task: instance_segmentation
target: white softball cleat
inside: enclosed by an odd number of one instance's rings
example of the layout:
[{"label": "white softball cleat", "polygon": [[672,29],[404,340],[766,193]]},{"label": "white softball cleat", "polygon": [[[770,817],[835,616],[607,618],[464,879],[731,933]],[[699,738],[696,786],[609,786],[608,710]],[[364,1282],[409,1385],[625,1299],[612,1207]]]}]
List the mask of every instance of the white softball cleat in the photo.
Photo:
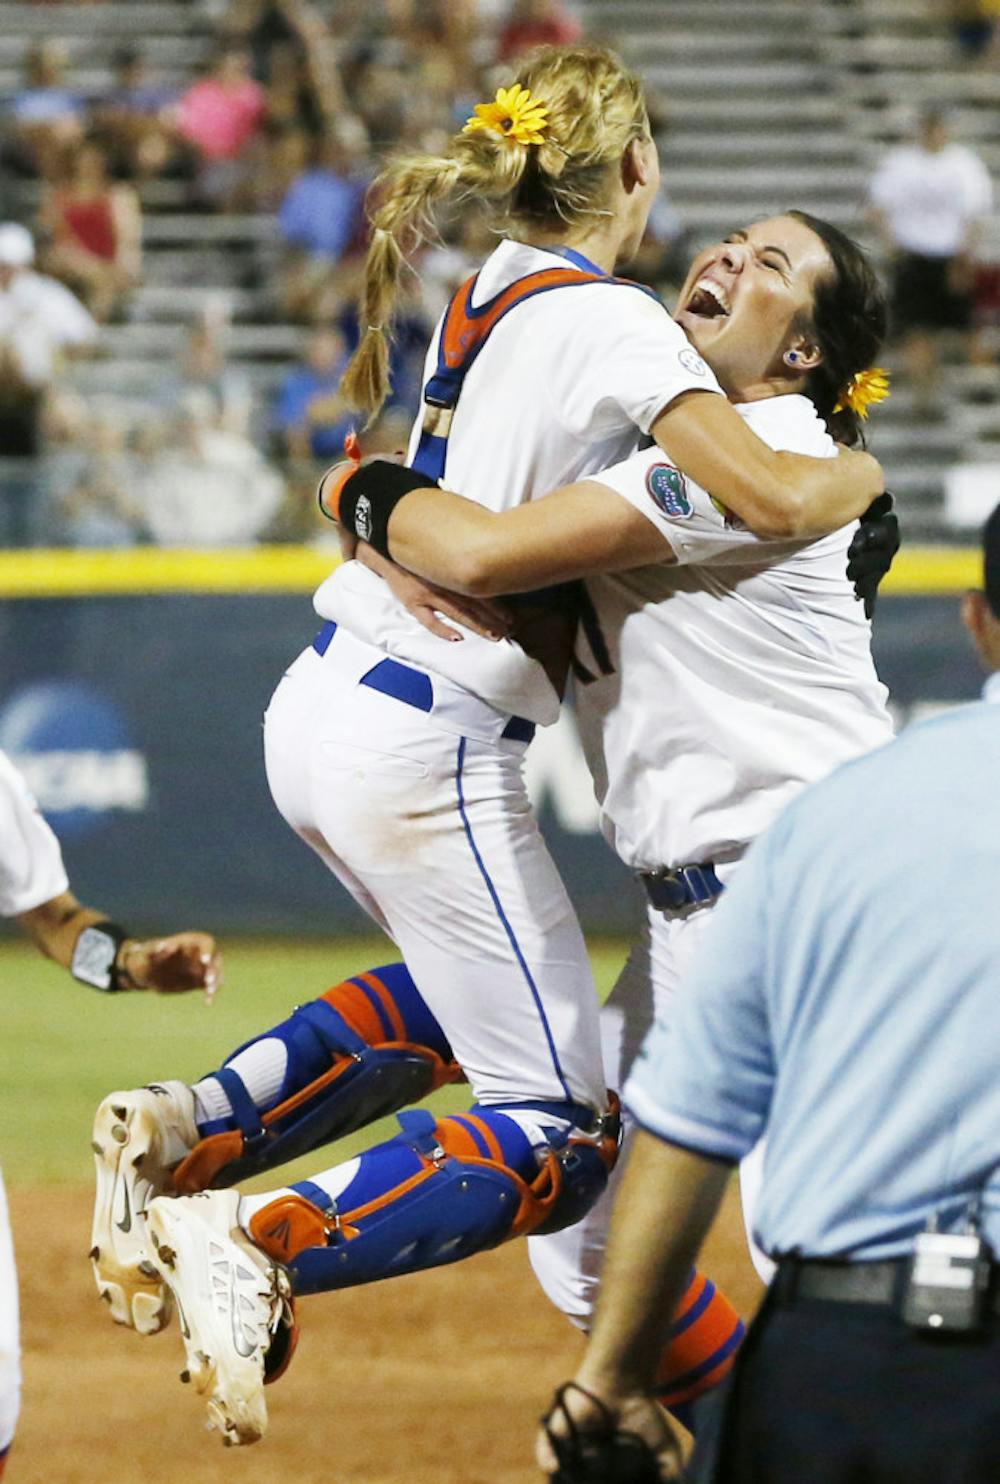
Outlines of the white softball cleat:
[{"label": "white softball cleat", "polygon": [[234,1189],[152,1200],[147,1213],[150,1259],[172,1291],[187,1355],[187,1366],[180,1378],[206,1397],[210,1426],[220,1431],[227,1445],[249,1444],[261,1439],[267,1428],[267,1412],[264,1396],[265,1358],[278,1330],[292,1323],[290,1281],[284,1269],[271,1261],[243,1232],[238,1223],[239,1195]]},{"label": "white softball cleat", "polygon": [[155,1334],[169,1323],[172,1306],[170,1292],[149,1259],[144,1215],[149,1201],[169,1189],[169,1173],[198,1141],[193,1095],[185,1083],[173,1081],[133,1090],[112,1093],[100,1104],[94,1121],[92,1141],[96,1171],[96,1192],[90,1256],[98,1289],[116,1323],[131,1327],[143,1334]]}]

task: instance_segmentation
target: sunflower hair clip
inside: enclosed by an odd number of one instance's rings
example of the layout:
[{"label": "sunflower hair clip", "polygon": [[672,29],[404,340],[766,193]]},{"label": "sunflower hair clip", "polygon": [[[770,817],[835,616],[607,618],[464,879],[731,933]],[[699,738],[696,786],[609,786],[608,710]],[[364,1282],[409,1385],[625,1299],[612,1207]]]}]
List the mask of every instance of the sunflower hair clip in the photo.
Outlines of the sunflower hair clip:
[{"label": "sunflower hair clip", "polygon": [[533,97],[528,90],[518,83],[509,88],[498,88],[493,102],[477,104],[473,113],[464,126],[462,133],[482,131],[493,133],[506,142],[524,145],[538,144],[544,141],[548,118],[548,108]]},{"label": "sunflower hair clip", "polygon": [[834,413],[849,409],[862,419],[867,419],[869,408],[887,399],[890,394],[890,374],[882,367],[871,367],[855,374],[840,392],[834,409]]}]

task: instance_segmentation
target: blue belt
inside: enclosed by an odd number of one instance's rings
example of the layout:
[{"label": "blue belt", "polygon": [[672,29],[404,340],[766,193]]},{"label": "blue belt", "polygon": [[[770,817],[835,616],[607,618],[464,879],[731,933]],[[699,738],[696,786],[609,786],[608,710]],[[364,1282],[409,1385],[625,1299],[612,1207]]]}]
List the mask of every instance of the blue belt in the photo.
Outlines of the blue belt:
[{"label": "blue belt", "polygon": [[723,883],[719,880],[711,863],[686,865],[669,870],[640,873],[640,877],[650,903],[655,909],[663,911],[675,911],[687,906],[707,903],[716,899],[724,890]]},{"label": "blue belt", "polygon": [[[415,668],[386,657],[360,678],[358,683],[425,712],[432,712],[434,701],[432,677]],[[527,719],[519,716],[511,716],[500,735],[502,739],[529,743],[535,734],[535,724]],[[320,656],[325,654],[337,629],[335,621],[326,621],[312,641],[312,646]]]}]

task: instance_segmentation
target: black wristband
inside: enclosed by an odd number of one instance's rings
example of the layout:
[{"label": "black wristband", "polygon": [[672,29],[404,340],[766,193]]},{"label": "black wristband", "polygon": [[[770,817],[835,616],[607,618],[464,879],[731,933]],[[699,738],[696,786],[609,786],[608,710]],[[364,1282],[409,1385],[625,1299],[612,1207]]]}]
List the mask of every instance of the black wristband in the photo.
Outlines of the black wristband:
[{"label": "black wristband", "polygon": [[83,927],[75,943],[70,966],[71,972],[76,979],[106,993],[119,992],[129,987],[129,980],[117,967],[117,957],[122,944],[130,936],[121,926],[110,921],[103,921]]},{"label": "black wristband", "polygon": [[415,489],[428,487],[434,483],[428,476],[393,462],[376,459],[360,468],[345,484],[340,496],[338,523],[388,558],[388,524],[392,513],[398,503]]}]

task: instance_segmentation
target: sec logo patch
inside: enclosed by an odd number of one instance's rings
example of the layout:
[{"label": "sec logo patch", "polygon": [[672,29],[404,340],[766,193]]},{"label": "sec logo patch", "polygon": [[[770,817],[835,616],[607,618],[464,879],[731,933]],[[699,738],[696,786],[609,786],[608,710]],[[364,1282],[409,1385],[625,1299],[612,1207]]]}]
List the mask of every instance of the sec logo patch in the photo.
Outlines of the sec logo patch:
[{"label": "sec logo patch", "polygon": [[672,466],[664,463],[657,463],[650,468],[646,477],[646,489],[660,510],[669,517],[677,519],[686,519],[692,515],[693,507],[687,494],[685,479],[681,472]]},{"label": "sec logo patch", "polygon": [[678,352],[678,359],[681,365],[692,374],[703,376],[708,376],[708,366],[696,350],[692,347],[687,347]]}]

